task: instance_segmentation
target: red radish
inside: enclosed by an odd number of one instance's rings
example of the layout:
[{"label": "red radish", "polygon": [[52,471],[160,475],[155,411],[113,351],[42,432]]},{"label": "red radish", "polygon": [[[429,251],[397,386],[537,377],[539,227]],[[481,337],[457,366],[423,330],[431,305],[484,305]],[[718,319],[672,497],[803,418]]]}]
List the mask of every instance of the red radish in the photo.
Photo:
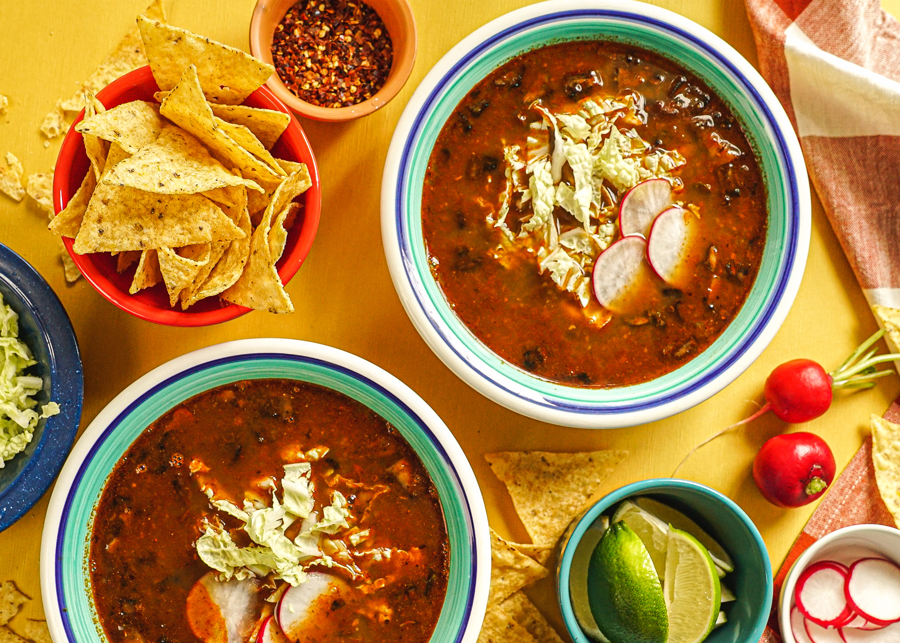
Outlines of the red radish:
[{"label": "red radish", "polygon": [[689,233],[688,215],[687,211],[679,206],[671,206],[657,216],[651,227],[647,244],[647,255],[649,263],[658,276],[670,285],[678,285],[684,279],[679,270],[683,265],[686,258]]},{"label": "red radish", "polygon": [[795,606],[791,610],[790,618],[791,630],[796,643],[813,643],[807,633],[805,626],[806,621],[802,613]]},{"label": "red radish", "polygon": [[296,586],[289,587],[284,593],[278,603],[275,612],[280,629],[290,641],[299,641],[307,628],[316,623],[318,615],[326,614],[344,601],[349,589],[346,583],[341,579],[332,575],[318,572],[308,572],[306,582]]},{"label": "red radish", "polygon": [[809,638],[811,639],[812,643],[844,643],[839,629],[828,627],[823,627],[806,618],[805,621],[805,628]]},{"label": "red radish", "polygon": [[190,590],[186,601],[185,612],[189,627],[195,636],[205,643],[245,643],[254,626],[260,598],[257,581],[251,579],[240,581],[233,579],[225,582],[217,581],[218,572],[211,571],[199,579]]},{"label": "red radish", "polygon": [[620,231],[623,236],[634,235],[641,235],[647,238],[654,219],[673,202],[673,187],[666,179],[656,178],[647,180],[637,184],[627,192],[620,203],[619,220]]},{"label": "red radish", "polygon": [[766,442],[755,457],[752,470],[754,479],[763,496],[770,502],[781,507],[798,507],[809,503],[821,496],[834,479],[835,471],[835,462],[833,454],[825,441],[812,433],[799,432],[775,436]]},{"label": "red radish", "polygon": [[839,627],[851,621],[854,616],[844,595],[844,589],[848,572],[847,567],[832,561],[820,561],[811,565],[802,573],[797,582],[795,592],[796,606],[807,619],[823,627]]},{"label": "red radish", "polygon": [[270,616],[265,619],[262,625],[257,636],[256,643],[288,643],[288,639],[283,633],[274,616]]},{"label": "red radish", "polygon": [[900,622],[876,630],[845,627],[840,630],[844,643],[900,643]]},{"label": "red radish", "polygon": [[854,611],[873,624],[885,626],[900,621],[900,567],[890,561],[879,558],[862,558],[851,565],[845,586],[845,598]]},{"label": "red radish", "polygon": [[614,311],[621,306],[623,298],[633,286],[641,272],[646,250],[646,242],[641,236],[625,236],[602,252],[595,261],[592,276],[593,289],[595,296],[601,305],[610,310]]}]

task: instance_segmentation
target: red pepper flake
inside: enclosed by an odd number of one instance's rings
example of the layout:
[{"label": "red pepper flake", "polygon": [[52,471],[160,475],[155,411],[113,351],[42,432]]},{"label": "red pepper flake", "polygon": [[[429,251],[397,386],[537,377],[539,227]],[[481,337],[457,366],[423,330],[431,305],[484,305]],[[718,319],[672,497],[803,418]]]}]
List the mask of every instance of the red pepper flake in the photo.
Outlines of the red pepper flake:
[{"label": "red pepper flake", "polygon": [[381,18],[370,6],[358,0],[301,0],[288,11],[274,31],[272,46],[272,55],[278,75],[284,84],[300,99],[317,106],[338,108],[357,104],[372,97],[386,82],[393,60],[392,42]]}]

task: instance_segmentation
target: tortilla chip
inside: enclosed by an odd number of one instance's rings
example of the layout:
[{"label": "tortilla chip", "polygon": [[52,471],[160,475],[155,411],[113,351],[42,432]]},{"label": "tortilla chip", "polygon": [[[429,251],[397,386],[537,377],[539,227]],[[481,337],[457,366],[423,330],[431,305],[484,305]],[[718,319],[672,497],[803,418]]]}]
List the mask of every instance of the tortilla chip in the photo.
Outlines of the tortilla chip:
[{"label": "tortilla chip", "polygon": [[189,134],[175,127],[166,127],[156,141],[142,148],[139,152],[115,165],[102,179],[103,184],[123,186],[161,194],[194,194],[221,187],[243,184],[253,189],[261,189],[254,182],[234,175],[212,157],[199,141]]},{"label": "tortilla chip", "polygon": [[[153,74],[161,90],[171,90],[179,81],[184,70],[192,64],[196,66],[201,85],[207,98],[213,102],[231,104],[240,104],[275,72],[274,67],[256,59],[242,51],[196,35],[183,29],[168,26],[159,21],[139,16],[138,25]],[[222,81],[227,81],[229,85],[223,86]]]},{"label": "tortilla chip", "polygon": [[886,332],[885,338],[892,353],[896,353],[900,352],[900,309],[877,305],[872,308]]},{"label": "tortilla chip", "polygon": [[280,166],[277,161],[255,135],[252,131],[242,125],[233,124],[213,116],[214,122],[217,128],[224,132],[236,143],[242,148],[266,164],[267,168],[272,170],[275,175],[286,176],[287,174]]},{"label": "tortilla chip", "polygon": [[534,543],[541,545],[552,545],[557,541],[573,518],[577,516],[588,501],[603,489],[603,484],[628,452],[622,451],[600,451],[585,453],[509,452],[489,454],[484,455],[497,477],[506,485],[518,514]]},{"label": "tortilla chip", "polygon": [[[90,161],[96,180],[100,179],[104,170],[110,143],[88,133],[84,133],[82,137],[86,153]],[[86,92],[85,119],[91,118],[98,114],[102,114],[106,111],[104,106],[100,103],[92,93]]]},{"label": "tortilla chip", "polygon": [[[61,106],[65,111],[78,112],[85,106],[84,91],[96,92],[103,88],[116,79],[133,70],[148,64],[137,23],[127,33],[112,52],[106,57],[77,92],[70,98],[62,102]],[[147,8],[144,14],[150,18],[158,21],[165,22],[166,18],[161,0],[154,0]]]},{"label": "tortilla chip", "polygon": [[207,261],[201,266],[191,281],[183,288],[179,294],[182,309],[185,310],[202,298],[196,296],[210,274],[232,242],[225,242],[212,242],[208,247]]},{"label": "tortilla chip", "polygon": [[101,179],[108,174],[122,161],[131,157],[131,155],[123,150],[117,143],[110,143],[109,147],[109,151],[105,160],[104,168]]},{"label": "tortilla chip", "polygon": [[163,278],[159,264],[157,250],[153,249],[142,251],[140,257],[138,265],[129,290],[129,294],[134,294],[143,289],[154,286],[162,282]]},{"label": "tortilla chip", "polygon": [[6,581],[0,585],[0,626],[6,625],[18,612],[21,606],[30,600],[29,597],[24,594],[18,589],[13,581]]},{"label": "tortilla chip", "polygon": [[900,529],[900,425],[888,421],[873,414],[870,423],[873,437],[872,458],[877,486],[886,506],[894,518],[896,524]]},{"label": "tortilla chip", "polygon": [[521,625],[511,618],[507,612],[496,609],[487,611],[477,643],[538,643],[536,639]]},{"label": "tortilla chip", "polygon": [[504,613],[512,620],[523,626],[527,632],[533,636],[538,643],[564,643],[559,635],[542,614],[523,592],[517,591],[495,608]]},{"label": "tortilla chip", "polygon": [[14,200],[19,202],[25,197],[26,193],[21,181],[24,171],[20,161],[11,153],[7,152],[6,157],[6,167],[0,165],[0,190]]},{"label": "tortilla chip", "polygon": [[164,195],[145,192],[132,188],[110,185],[100,182],[90,202],[74,244],[76,254],[99,252],[116,252],[207,243],[212,241],[242,238],[245,234],[210,200],[198,195]]},{"label": "tortilla chip", "polygon": [[38,205],[42,209],[52,218],[54,214],[54,209],[52,199],[53,173],[36,173],[29,176],[26,182],[25,188],[26,192]]},{"label": "tortilla chip", "polygon": [[288,230],[296,216],[296,212],[302,207],[298,202],[290,202],[278,215],[272,225],[269,234],[270,256],[275,263],[281,258],[287,240]]},{"label": "tortilla chip", "polygon": [[532,559],[521,553],[491,529],[491,552],[492,560],[490,590],[488,601],[488,609],[498,605],[515,592],[548,575],[549,571]]},{"label": "tortilla chip", "polygon": [[68,251],[60,237],[56,237],[56,241],[58,245],[60,259],[63,265],[65,278],[68,283],[74,283],[82,276],[80,271]]},{"label": "tortilla chip", "polygon": [[234,240],[224,251],[220,259],[213,267],[206,279],[195,292],[189,293],[186,299],[182,300],[182,307],[185,308],[202,299],[219,294],[234,285],[241,276],[249,257],[251,238],[251,223],[245,207],[238,225],[247,233],[247,238]]},{"label": "tortilla chip", "polygon": [[48,139],[52,139],[65,134],[68,130],[69,126],[65,119],[65,115],[62,106],[62,101],[57,100],[55,107],[45,117],[40,127],[41,133]]},{"label": "tortilla chip", "polygon": [[143,253],[139,251],[129,251],[125,252],[121,252],[116,254],[117,263],[116,268],[116,272],[120,274],[126,271],[130,266],[139,261]]},{"label": "tortilla chip", "polygon": [[213,114],[218,118],[233,124],[241,125],[249,129],[268,150],[272,148],[290,123],[290,115],[277,111],[240,105],[232,105],[210,104]]},{"label": "tortilla chip", "polygon": [[553,551],[553,547],[545,545],[541,545],[520,543],[511,543],[509,544],[523,554],[533,559],[541,565],[545,565],[547,561],[550,557]]},{"label": "tortilla chip", "polygon": [[[160,109],[161,114],[200,140],[220,160],[240,169],[244,174],[258,181],[266,181],[279,180],[285,174],[277,165],[259,141],[245,128],[220,121],[228,130],[219,126],[202,92],[196,68],[191,64],[184,72],[179,82],[162,103]],[[231,137],[230,133],[235,133],[243,141],[269,157],[277,170],[258,158]]]},{"label": "tortilla chip", "polygon": [[117,143],[129,154],[135,154],[142,148],[156,140],[162,131],[164,122],[160,116],[158,107],[150,103],[142,101],[133,101],[112,108],[105,112],[87,117],[76,125],[75,130],[83,134],[89,134],[104,140]]},{"label": "tortilla chip", "polygon": [[0,643],[30,643],[26,640],[16,634],[6,627],[0,627]]},{"label": "tortilla chip", "polygon": [[52,643],[52,641],[46,621],[33,620],[29,619],[21,627],[21,631],[27,639],[29,639],[34,643]]},{"label": "tortilla chip", "polygon": [[196,244],[173,250],[167,247],[159,248],[157,252],[160,268],[169,296],[171,306],[175,305],[179,298],[181,291],[191,283],[201,268],[208,263],[210,255],[210,244]]},{"label": "tortilla chip", "polygon": [[87,172],[79,188],[69,201],[64,209],[50,221],[48,227],[50,231],[61,236],[72,238],[76,237],[91,198],[96,186],[96,180],[93,172]]}]

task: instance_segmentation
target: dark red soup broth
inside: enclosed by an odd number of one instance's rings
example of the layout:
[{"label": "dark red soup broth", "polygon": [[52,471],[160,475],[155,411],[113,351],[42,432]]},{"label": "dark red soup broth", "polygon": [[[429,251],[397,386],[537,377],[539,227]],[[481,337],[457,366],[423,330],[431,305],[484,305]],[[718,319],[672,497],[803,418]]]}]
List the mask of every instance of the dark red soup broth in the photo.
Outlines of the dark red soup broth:
[{"label": "dark red soup broth", "polygon": [[[428,642],[438,619],[446,591],[449,560],[449,544],[437,492],[420,460],[396,429],[370,409],[340,393],[309,383],[275,379],[242,381],[212,389],[182,403],[155,421],[135,440],[110,475],[96,509],[90,543],[90,581],[99,622],[110,642],[193,643],[199,640],[221,641],[221,633],[195,635],[186,608],[189,594],[211,571],[199,557],[194,544],[204,531],[203,518],[224,524],[239,547],[251,544],[237,520],[214,510],[202,488],[213,488],[216,498],[227,498],[239,505],[245,497],[271,498],[272,491],[259,486],[259,480],[274,478],[277,498],[282,496],[281,478],[284,465],[309,460],[316,508],[330,504],[335,490],[346,498],[353,532],[367,530],[367,536],[354,544],[340,532],[334,537],[348,545],[344,560],[357,564],[362,576],[356,579],[339,567],[318,566],[307,570],[338,576],[344,590],[311,618],[305,631],[295,636],[299,642]],[[285,583],[271,577],[252,580],[259,594],[252,620],[252,639],[275,605],[262,600]],[[362,555],[362,551],[391,550],[392,556]]]},{"label": "dark red soup broth", "polygon": [[[534,50],[514,59],[491,73],[460,102],[440,133],[430,158],[422,192],[422,227],[432,273],[457,316],[483,344],[505,360],[543,379],[581,387],[618,387],[650,381],[678,368],[707,348],[735,318],[753,286],[764,249],[767,229],[766,190],[752,147],[727,105],[705,84],[672,61],[648,51],[614,42],[569,42]],[[687,277],[675,287],[646,269],[623,311],[606,311],[592,294],[586,304],[539,272],[534,245],[509,243],[495,224],[508,180],[504,149],[515,144],[527,151],[530,124],[542,118],[535,104],[554,114],[577,114],[586,100],[628,101],[635,108],[614,123],[621,131],[632,130],[648,145],[649,152],[683,157],[684,163],[669,172],[676,202],[690,205],[692,238],[682,270]],[[513,198],[506,219],[511,237],[519,235],[533,211],[532,202]],[[606,181],[595,188],[607,201],[607,221],[616,225],[611,241],[621,238],[616,221],[618,204],[625,192]],[[562,227],[580,224],[558,204],[552,212]],[[561,181],[574,188],[573,175],[564,168]],[[585,276],[591,276],[591,259],[583,266]]]}]

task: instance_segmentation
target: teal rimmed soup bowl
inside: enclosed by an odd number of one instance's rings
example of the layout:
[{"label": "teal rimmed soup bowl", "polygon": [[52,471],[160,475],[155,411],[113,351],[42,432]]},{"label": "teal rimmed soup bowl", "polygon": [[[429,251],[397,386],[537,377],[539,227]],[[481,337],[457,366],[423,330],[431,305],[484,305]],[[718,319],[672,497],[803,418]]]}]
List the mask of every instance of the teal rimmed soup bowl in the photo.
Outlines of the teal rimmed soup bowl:
[{"label": "teal rimmed soup bowl", "polygon": [[[583,428],[608,428],[637,425],[667,417],[700,403],[729,384],[759,356],[782,323],[796,295],[807,259],[811,211],[807,176],[797,138],[776,97],[752,66],[720,38],[685,18],[645,3],[608,0],[574,0],[534,4],[500,17],[466,37],[437,63],[414,93],[397,126],[384,167],[381,205],[383,243],[394,286],[410,319],[427,344],[454,373],[486,397],[521,414],[550,423]],[[519,55],[546,45],[579,40],[603,40],[638,46],[677,63],[709,86],[730,108],[753,147],[766,188],[767,230],[762,259],[752,289],[736,316],[712,344],[678,369],[641,384],[611,388],[590,388],[571,386],[540,378],[496,355],[460,320],[433,275],[424,240],[422,220],[423,179],[439,133],[468,92],[494,70]]]},{"label": "teal rimmed soup bowl", "polygon": [[629,498],[648,497],[682,513],[693,521],[725,549],[733,561],[734,570],[726,574],[723,581],[735,593],[736,601],[722,605],[728,621],[710,633],[704,643],[755,643],[763,633],[771,611],[773,595],[773,580],[770,560],[762,538],[753,522],[735,502],[712,488],[687,480],[664,478],[639,481],[625,486],[609,494],[590,507],[570,528],[562,545],[557,571],[557,596],[566,628],[575,643],[594,643],[596,639],[583,629],[593,627],[583,617],[590,578],[586,571],[588,560],[602,533],[602,516],[611,516],[617,504]]},{"label": "teal rimmed soup bowl", "polygon": [[108,477],[134,440],[155,420],[189,398],[219,386],[243,380],[279,378],[306,382],[342,393],[378,414],[397,430],[422,461],[436,489],[448,535],[450,555],[447,592],[437,625],[429,643],[475,643],[486,607],[490,574],[490,548],[487,518],[479,487],[466,457],[448,428],[421,398],[390,374],[358,357],[330,347],[289,339],[252,339],[226,343],[195,351],[158,367],[124,390],[98,415],[78,441],[62,471],[49,505],[42,539],[41,562],[42,593],[48,624],[55,643],[102,643],[106,641],[93,604],[89,570],[90,541],[95,510]]}]

